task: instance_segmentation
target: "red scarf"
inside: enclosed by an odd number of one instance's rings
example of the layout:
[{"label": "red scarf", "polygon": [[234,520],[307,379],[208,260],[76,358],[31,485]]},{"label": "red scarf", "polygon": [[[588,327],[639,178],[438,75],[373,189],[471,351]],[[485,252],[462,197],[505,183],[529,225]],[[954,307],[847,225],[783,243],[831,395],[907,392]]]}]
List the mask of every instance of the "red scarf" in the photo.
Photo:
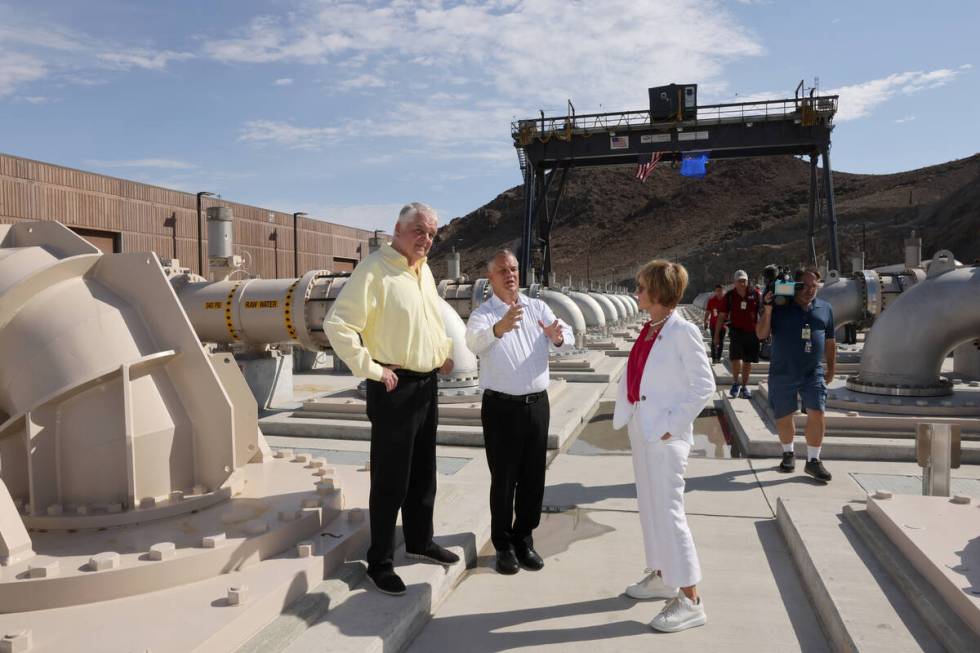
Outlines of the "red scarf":
[{"label": "red scarf", "polygon": [[653,335],[648,341],[647,337],[650,331],[650,321],[644,325],[629,354],[627,370],[627,399],[632,404],[638,403],[640,396],[640,388],[643,371],[652,348],[663,326],[662,324],[654,330]]}]

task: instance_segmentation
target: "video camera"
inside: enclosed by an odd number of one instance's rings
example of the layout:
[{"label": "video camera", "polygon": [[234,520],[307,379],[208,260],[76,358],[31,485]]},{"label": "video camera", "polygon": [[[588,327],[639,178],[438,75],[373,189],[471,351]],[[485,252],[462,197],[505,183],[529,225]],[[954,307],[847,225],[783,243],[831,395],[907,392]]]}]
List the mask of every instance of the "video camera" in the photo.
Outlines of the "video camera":
[{"label": "video camera", "polygon": [[763,275],[765,283],[765,288],[763,295],[770,292],[773,292],[773,302],[777,305],[784,305],[795,296],[797,284],[793,279],[789,269],[771,264],[763,268]]}]

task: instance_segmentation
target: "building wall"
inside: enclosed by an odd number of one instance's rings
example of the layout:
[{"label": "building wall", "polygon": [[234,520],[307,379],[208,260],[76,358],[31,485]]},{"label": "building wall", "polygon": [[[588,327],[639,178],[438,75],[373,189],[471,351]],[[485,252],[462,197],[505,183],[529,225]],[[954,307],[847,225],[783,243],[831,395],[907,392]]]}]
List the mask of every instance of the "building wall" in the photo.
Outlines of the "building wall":
[{"label": "building wall", "polygon": [[[118,234],[122,252],[154,251],[162,258],[178,258],[183,266],[198,270],[197,195],[7,155],[0,153],[0,224],[10,224],[26,220],[56,220],[70,227]],[[293,218],[291,214],[205,196],[202,207],[223,206],[231,208],[234,215],[235,253],[251,257],[250,272],[264,278],[294,277],[293,248]],[[358,261],[368,254],[367,242],[372,232],[308,218],[298,220],[299,275],[311,269],[349,269],[352,261]],[[207,263],[206,224],[202,217],[202,235],[205,267]]]}]

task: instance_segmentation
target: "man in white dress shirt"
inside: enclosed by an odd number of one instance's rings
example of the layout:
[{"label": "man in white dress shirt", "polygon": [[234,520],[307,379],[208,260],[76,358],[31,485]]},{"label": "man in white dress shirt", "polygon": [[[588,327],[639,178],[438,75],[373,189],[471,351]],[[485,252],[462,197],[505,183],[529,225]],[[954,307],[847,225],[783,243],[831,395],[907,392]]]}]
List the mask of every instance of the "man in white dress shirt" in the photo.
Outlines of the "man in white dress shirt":
[{"label": "man in white dress shirt", "polygon": [[483,390],[481,415],[487,459],[491,474],[491,538],[496,550],[496,570],[503,574],[516,574],[520,566],[530,570],[540,570],[545,564],[533,547],[532,531],[539,525],[544,488],[548,429],[550,412],[547,390],[549,383],[549,348],[574,348],[574,336],[569,326],[557,320],[546,303],[520,294],[518,262],[512,252],[500,249],[487,264],[493,295],[472,313],[467,324],[466,343],[480,359],[480,385]]}]

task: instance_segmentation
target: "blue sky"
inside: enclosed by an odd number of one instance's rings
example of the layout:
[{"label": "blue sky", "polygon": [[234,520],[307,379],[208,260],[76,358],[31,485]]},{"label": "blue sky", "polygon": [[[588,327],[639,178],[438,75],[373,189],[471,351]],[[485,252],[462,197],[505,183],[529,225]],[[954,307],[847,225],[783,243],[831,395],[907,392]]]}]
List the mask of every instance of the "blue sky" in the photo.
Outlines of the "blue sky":
[{"label": "blue sky", "polygon": [[445,221],[470,212],[521,180],[509,133],[511,119],[563,112],[569,97],[579,113],[644,109],[649,85],[698,82],[700,104],[789,95],[801,78],[841,97],[832,155],[833,168],[853,172],[893,172],[965,157],[980,151],[979,1],[945,0],[930,3],[864,0],[809,2],[798,0],[502,0],[468,1],[196,0],[43,0],[0,2],[0,152],[190,191],[210,190],[230,199],[362,227],[390,229],[399,205],[417,199],[434,205]]}]

